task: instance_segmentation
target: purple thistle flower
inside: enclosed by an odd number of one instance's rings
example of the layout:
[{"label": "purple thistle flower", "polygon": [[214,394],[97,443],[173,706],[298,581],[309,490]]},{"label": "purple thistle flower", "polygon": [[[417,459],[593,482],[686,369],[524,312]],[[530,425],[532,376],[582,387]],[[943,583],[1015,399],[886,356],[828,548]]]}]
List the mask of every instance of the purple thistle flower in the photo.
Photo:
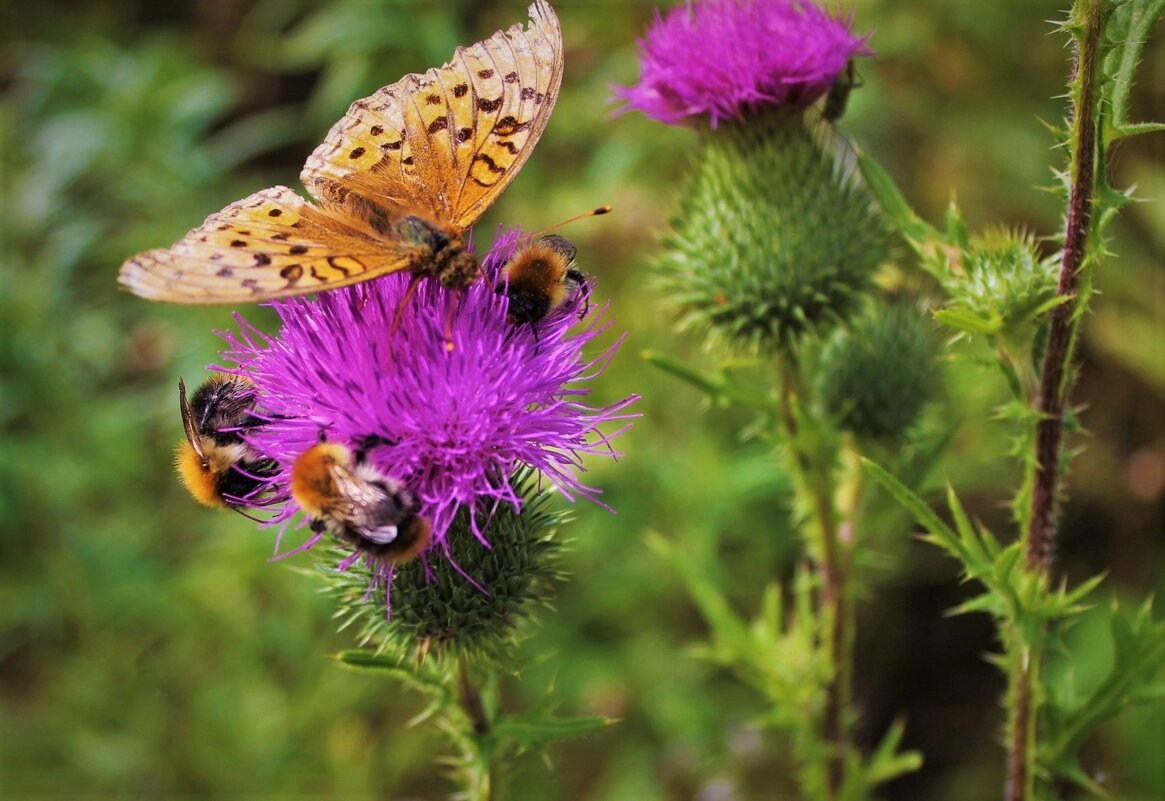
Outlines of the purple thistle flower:
[{"label": "purple thistle flower", "polygon": [[851,19],[836,19],[808,0],[706,0],[673,8],[663,18],[657,9],[654,22],[640,42],[641,72],[637,85],[615,88],[617,95],[628,103],[624,110],[634,108],[663,123],[679,124],[689,117],[707,115],[713,129],[721,119],[742,120],[748,112],[767,106],[802,109],[827,92],[852,57],[872,55],[865,38],[850,34]]},{"label": "purple thistle flower", "polygon": [[[536,325],[515,327],[505,321],[508,300],[480,279],[459,298],[433,281],[422,281],[394,324],[411,276],[397,273],[357,286],[323,293],[314,300],[299,298],[272,303],[283,323],[278,336],[267,337],[236,314],[239,332],[219,332],[230,346],[220,355],[233,366],[214,368],[249,376],[260,390],[258,413],[268,422],[247,434],[248,444],[280,465],[267,496],[248,505],[275,511],[269,522],[286,526],[301,511],[287,489],[294,460],[322,437],[357,448],[372,435],[380,439],[366,458],[410,489],[433,526],[433,541],[448,551],[445,538],[459,508],[468,506],[474,534],[488,548],[490,511],[500,502],[520,508],[520,497],[508,482],[518,465],[532,466],[572,501],[577,495],[596,502],[599,491],[579,481],[583,454],[619,455],[610,444],[630,423],[604,434],[599,427],[636,416],[625,412],[636,396],[599,408],[587,406],[585,382],[600,375],[623,338],[592,360],[583,359],[583,348],[610,327],[601,310],[586,315],[586,325],[572,334],[583,301],[578,296]],[[520,230],[500,232],[482,265],[496,288],[499,271],[519,247]],[[391,564],[370,565],[383,581],[391,578]],[[447,350],[445,326],[451,312],[453,351]],[[311,548],[323,535],[317,533],[295,551]],[[344,569],[360,557],[356,552],[339,565]]]}]

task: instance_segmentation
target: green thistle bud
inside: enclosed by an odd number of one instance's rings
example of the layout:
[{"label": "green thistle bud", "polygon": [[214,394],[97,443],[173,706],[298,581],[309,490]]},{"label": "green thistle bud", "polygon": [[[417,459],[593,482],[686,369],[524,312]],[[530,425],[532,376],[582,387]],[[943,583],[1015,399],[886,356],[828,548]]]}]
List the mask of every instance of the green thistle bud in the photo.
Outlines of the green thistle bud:
[{"label": "green thistle bud", "polygon": [[900,302],[888,305],[877,304],[856,319],[850,328],[837,330],[822,349],[816,387],[817,394],[830,417],[837,421],[839,427],[860,436],[881,440],[898,440],[916,422],[923,407],[934,394],[936,386],[936,349],[929,327],[922,313],[912,304]]},{"label": "green thistle bud", "polygon": [[681,311],[681,326],[707,330],[712,338],[751,350],[783,348],[806,332],[816,331],[850,315],[868,287],[872,271],[886,256],[888,236],[884,224],[864,189],[840,163],[825,138],[809,130],[801,114],[774,112],[739,123],[727,123],[706,134],[682,209],[661,264],[663,291]]},{"label": "green thistle bud", "polygon": [[964,260],[965,274],[944,281],[952,300],[935,315],[943,323],[957,329],[980,334],[1002,334],[1007,340],[1029,338],[1031,332],[1026,330],[1055,300],[1059,266],[1055,257],[1041,259],[1034,239],[1029,233],[1003,230],[990,230],[972,238],[966,251]]},{"label": "green thistle bud", "polygon": [[395,567],[392,581],[390,614],[386,617],[384,587],[371,581],[371,573],[359,563],[342,572],[335,568],[335,553],[318,566],[328,578],[328,590],[338,601],[337,618],[344,621],[342,628],[356,623],[363,626],[359,642],[407,654],[498,659],[503,657],[518,637],[520,624],[548,601],[548,595],[562,575],[559,565],[560,546],[553,536],[564,515],[547,510],[548,492],[537,492],[537,480],[527,470],[514,477],[514,486],[524,500],[520,515],[508,504],[498,505],[484,532],[491,546],[487,549],[474,537],[466,508],[460,511],[448,533],[452,561],[438,551]]}]

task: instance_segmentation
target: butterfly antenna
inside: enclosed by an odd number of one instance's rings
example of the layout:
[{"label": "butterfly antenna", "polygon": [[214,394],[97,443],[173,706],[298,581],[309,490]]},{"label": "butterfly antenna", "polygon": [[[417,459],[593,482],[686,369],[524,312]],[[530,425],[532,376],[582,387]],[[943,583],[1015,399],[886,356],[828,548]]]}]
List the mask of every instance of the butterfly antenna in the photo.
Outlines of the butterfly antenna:
[{"label": "butterfly antenna", "polygon": [[536,237],[579,220],[591,217],[604,215],[609,213],[613,210],[611,205],[607,204],[595,208],[586,212],[579,214],[538,230],[527,235],[526,239],[531,240]]}]

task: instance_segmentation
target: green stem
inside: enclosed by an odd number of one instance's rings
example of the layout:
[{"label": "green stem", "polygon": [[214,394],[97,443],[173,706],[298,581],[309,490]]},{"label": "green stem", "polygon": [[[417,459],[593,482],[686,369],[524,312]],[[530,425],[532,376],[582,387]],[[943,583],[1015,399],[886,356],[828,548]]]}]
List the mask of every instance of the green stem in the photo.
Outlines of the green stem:
[{"label": "green stem", "polygon": [[1010,700],[1009,707],[1008,736],[1010,743],[1005,801],[1032,801],[1035,797],[1035,761],[1037,749],[1036,725],[1037,711],[1032,685],[1033,677],[1039,675],[1039,663],[1040,653],[1038,648],[1024,646],[1014,661],[1009,690]]},{"label": "green stem", "polygon": [[831,461],[826,458],[821,447],[808,448],[800,424],[801,400],[807,397],[799,363],[794,353],[786,348],[778,357],[781,391],[782,422],[793,457],[794,474],[800,491],[807,499],[818,534],[817,542],[822,580],[820,610],[827,635],[829,658],[835,670],[826,695],[823,738],[830,750],[826,774],[830,799],[838,798],[845,783],[849,736],[847,721],[852,671],[848,663],[851,658],[850,610],[847,572],[834,503],[834,478]]},{"label": "green stem", "polygon": [[493,765],[492,755],[488,747],[488,737],[491,728],[489,718],[479,690],[473,680],[466,660],[462,657],[459,661],[458,686],[458,697],[473,732],[466,735],[468,749],[465,770],[467,779],[466,796],[471,801],[492,801],[494,784]]}]

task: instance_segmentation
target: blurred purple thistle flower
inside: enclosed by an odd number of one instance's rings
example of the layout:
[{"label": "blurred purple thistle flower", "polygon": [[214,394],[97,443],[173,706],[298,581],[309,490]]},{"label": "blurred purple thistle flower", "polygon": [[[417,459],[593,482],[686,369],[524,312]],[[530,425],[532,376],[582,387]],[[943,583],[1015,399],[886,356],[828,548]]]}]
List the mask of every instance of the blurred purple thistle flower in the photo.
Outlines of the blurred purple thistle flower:
[{"label": "blurred purple thistle flower", "polygon": [[616,94],[627,103],[623,110],[638,109],[655,120],[669,124],[681,124],[689,117],[707,115],[712,129],[723,119],[743,120],[747,112],[766,107],[804,108],[826,93],[852,57],[871,55],[865,39],[850,33],[852,19],[838,20],[808,0],[706,0],[673,8],[663,18],[657,9],[654,23],[639,42],[641,53],[641,75],[635,86],[615,88]]},{"label": "blurred purple thistle flower", "polygon": [[[270,524],[289,523],[301,509],[287,491],[292,464],[321,437],[357,448],[372,435],[384,443],[368,451],[369,461],[410,488],[433,527],[433,541],[447,550],[445,538],[460,506],[470,507],[473,533],[488,548],[488,517],[497,503],[521,504],[508,479],[521,463],[535,468],[572,501],[577,495],[596,502],[599,491],[580,482],[583,454],[619,455],[610,444],[630,423],[604,434],[599,427],[638,416],[624,412],[636,395],[598,409],[585,404],[585,382],[601,374],[623,338],[592,360],[583,359],[583,348],[610,327],[599,310],[575,334],[568,331],[578,320],[581,298],[574,299],[536,325],[516,328],[505,321],[507,300],[484,281],[474,282],[460,299],[434,281],[421,281],[394,331],[392,325],[411,276],[395,274],[351,287],[321,294],[314,301],[300,298],[272,303],[283,323],[278,336],[267,337],[236,314],[239,332],[219,332],[230,346],[220,355],[234,366],[214,367],[251,377],[260,391],[259,410],[268,423],[249,432],[248,443],[280,464],[268,496],[249,505],[275,511]],[[520,230],[500,232],[482,265],[497,286],[498,272],[519,247]],[[447,352],[444,326],[450,304],[456,304],[452,333],[455,349]],[[383,581],[391,576],[391,565],[370,565]],[[295,551],[308,548],[321,538],[317,534]],[[340,564],[344,569],[359,558],[355,553]]]}]

